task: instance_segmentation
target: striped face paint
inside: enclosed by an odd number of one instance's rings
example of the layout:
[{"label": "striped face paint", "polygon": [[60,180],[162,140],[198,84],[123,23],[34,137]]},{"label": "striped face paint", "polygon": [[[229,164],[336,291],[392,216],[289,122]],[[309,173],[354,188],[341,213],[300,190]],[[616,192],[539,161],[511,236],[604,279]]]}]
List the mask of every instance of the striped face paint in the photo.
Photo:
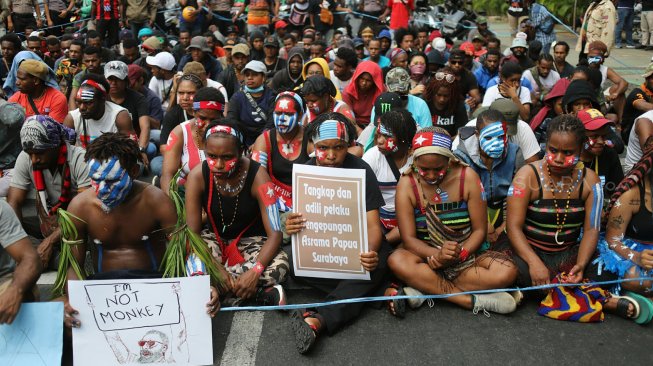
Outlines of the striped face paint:
[{"label": "striped face paint", "polygon": [[252,160],[259,162],[259,163],[262,167],[267,168],[268,156],[269,155],[265,152],[261,151],[253,151],[251,156]]},{"label": "striped face paint", "polygon": [[100,200],[103,210],[107,213],[124,201],[125,198],[130,191],[133,183],[131,178],[125,169],[121,167],[119,159],[113,156],[110,160],[102,161],[91,159],[89,162],[89,176],[91,180],[92,186],[96,193],[97,198]]},{"label": "striped face paint", "polygon": [[487,125],[479,132],[479,142],[480,148],[489,158],[496,159],[502,157],[505,150],[506,136],[506,131],[502,122],[495,122]]},{"label": "striped face paint", "polygon": [[281,232],[279,210],[277,200],[277,196],[274,187],[274,183],[268,182],[258,187],[259,198],[265,207],[271,230]]},{"label": "striped face paint", "polygon": [[274,112],[273,116],[275,127],[280,133],[284,134],[292,131],[298,125],[299,117],[296,111],[296,104],[295,100],[288,98],[281,98],[276,101]]}]

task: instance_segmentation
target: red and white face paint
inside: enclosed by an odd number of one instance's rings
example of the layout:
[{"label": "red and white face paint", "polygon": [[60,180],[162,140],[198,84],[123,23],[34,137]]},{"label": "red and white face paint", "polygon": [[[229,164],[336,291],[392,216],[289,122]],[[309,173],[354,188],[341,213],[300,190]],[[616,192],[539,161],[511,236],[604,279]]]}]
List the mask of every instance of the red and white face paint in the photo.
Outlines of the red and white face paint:
[{"label": "red and white face paint", "polygon": [[211,172],[215,174],[220,177],[231,177],[234,173],[236,169],[238,161],[238,158],[234,158],[226,161],[225,164],[225,171],[218,171],[217,165],[218,159],[214,159],[210,157],[206,157],[207,164]]},{"label": "red and white face paint", "polygon": [[445,168],[441,170],[436,172],[436,178],[433,180],[427,180],[426,177],[427,173],[426,171],[419,168],[416,168],[417,172],[424,180],[427,184],[432,185],[437,185],[441,183],[444,179],[447,173],[447,168]]},{"label": "red and white face paint", "polygon": [[547,164],[553,167],[559,168],[563,168],[564,169],[573,167],[578,163],[579,159],[579,157],[575,155],[565,157],[564,160],[563,164],[559,167],[555,162],[555,154],[553,153],[547,153],[546,156],[546,160]]}]

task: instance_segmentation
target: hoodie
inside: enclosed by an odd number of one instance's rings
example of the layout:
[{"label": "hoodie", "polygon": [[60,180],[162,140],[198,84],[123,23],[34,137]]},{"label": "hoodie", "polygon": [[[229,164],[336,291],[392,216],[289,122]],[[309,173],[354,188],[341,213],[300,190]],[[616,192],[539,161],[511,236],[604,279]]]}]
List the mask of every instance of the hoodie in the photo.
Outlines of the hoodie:
[{"label": "hoodie", "polygon": [[[381,68],[374,61],[364,61],[359,63],[353,75],[350,83],[345,89],[343,93],[343,101],[347,103],[352,109],[356,118],[356,123],[363,128],[370,123],[371,113],[375,102],[378,96],[384,92],[384,86]],[[357,80],[364,73],[369,73],[372,77],[375,85],[375,89],[365,94],[359,93],[358,89]]]},{"label": "hoodie", "polygon": [[585,99],[589,100],[594,108],[600,110],[600,106],[598,101],[596,97],[596,93],[589,82],[584,80],[576,80],[570,83],[563,97],[562,104],[563,102],[563,109],[567,112],[571,111],[571,104],[576,101],[580,99]]},{"label": "hoodie", "polygon": [[265,36],[264,35],[261,31],[256,30],[251,33],[249,38],[250,50],[250,60],[254,60],[261,61],[265,58],[265,54],[262,48],[260,51],[253,48],[253,43],[255,39],[259,39],[264,40]]},{"label": "hoodie", "polygon": [[562,78],[555,84],[551,90],[546,96],[543,101],[543,106],[537,114],[533,118],[530,123],[530,127],[534,132],[536,130],[548,115],[551,110],[552,112],[555,99],[556,99],[565,95],[565,93],[571,82],[567,78]]},{"label": "hoodie", "polygon": [[293,47],[288,54],[288,61],[285,69],[277,72],[270,82],[270,87],[276,94],[285,91],[291,91],[301,86],[304,80],[303,71],[296,79],[291,76],[289,68],[291,59],[296,56],[301,58],[302,65],[304,62],[304,51],[302,47]]},{"label": "hoodie", "polygon": [[[304,64],[302,71],[302,77],[305,81],[307,77],[307,71],[308,67],[312,64],[318,64],[322,68],[324,76],[331,81],[329,66],[327,60],[323,58],[314,58]],[[335,100],[342,100],[342,95],[339,90],[338,91],[336,87],[336,93]]]}]

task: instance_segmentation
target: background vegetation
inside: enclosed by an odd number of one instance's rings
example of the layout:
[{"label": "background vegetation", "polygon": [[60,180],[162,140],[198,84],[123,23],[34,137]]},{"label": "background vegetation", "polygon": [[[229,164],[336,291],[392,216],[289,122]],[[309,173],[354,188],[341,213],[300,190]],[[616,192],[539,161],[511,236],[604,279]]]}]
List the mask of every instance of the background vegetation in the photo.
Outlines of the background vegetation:
[{"label": "background vegetation", "polygon": [[[546,6],[554,15],[567,24],[571,25],[573,21],[574,9],[574,0],[540,0],[540,3]],[[486,15],[503,15],[507,14],[508,4],[505,0],[473,0],[473,7],[475,11],[488,14]],[[591,0],[577,0],[576,17],[581,19]]]}]

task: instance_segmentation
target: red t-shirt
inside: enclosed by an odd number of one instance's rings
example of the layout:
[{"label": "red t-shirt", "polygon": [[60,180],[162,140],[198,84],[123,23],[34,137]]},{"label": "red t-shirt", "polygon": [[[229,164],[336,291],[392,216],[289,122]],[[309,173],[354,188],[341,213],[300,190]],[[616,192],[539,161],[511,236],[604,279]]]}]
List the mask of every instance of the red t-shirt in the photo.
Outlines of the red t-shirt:
[{"label": "red t-shirt", "polygon": [[390,29],[395,30],[401,28],[407,28],[409,20],[410,15],[408,9],[414,10],[414,4],[413,0],[388,0],[387,7],[391,9],[390,22]]},{"label": "red t-shirt", "polygon": [[[46,87],[46,91],[42,97],[33,101],[36,106],[39,114],[49,116],[58,122],[63,123],[64,120],[68,113],[68,105],[65,95],[52,87]],[[9,98],[9,102],[14,102],[19,104],[26,110],[26,117],[36,115],[28,100],[27,95],[21,92],[17,92]]]}]

